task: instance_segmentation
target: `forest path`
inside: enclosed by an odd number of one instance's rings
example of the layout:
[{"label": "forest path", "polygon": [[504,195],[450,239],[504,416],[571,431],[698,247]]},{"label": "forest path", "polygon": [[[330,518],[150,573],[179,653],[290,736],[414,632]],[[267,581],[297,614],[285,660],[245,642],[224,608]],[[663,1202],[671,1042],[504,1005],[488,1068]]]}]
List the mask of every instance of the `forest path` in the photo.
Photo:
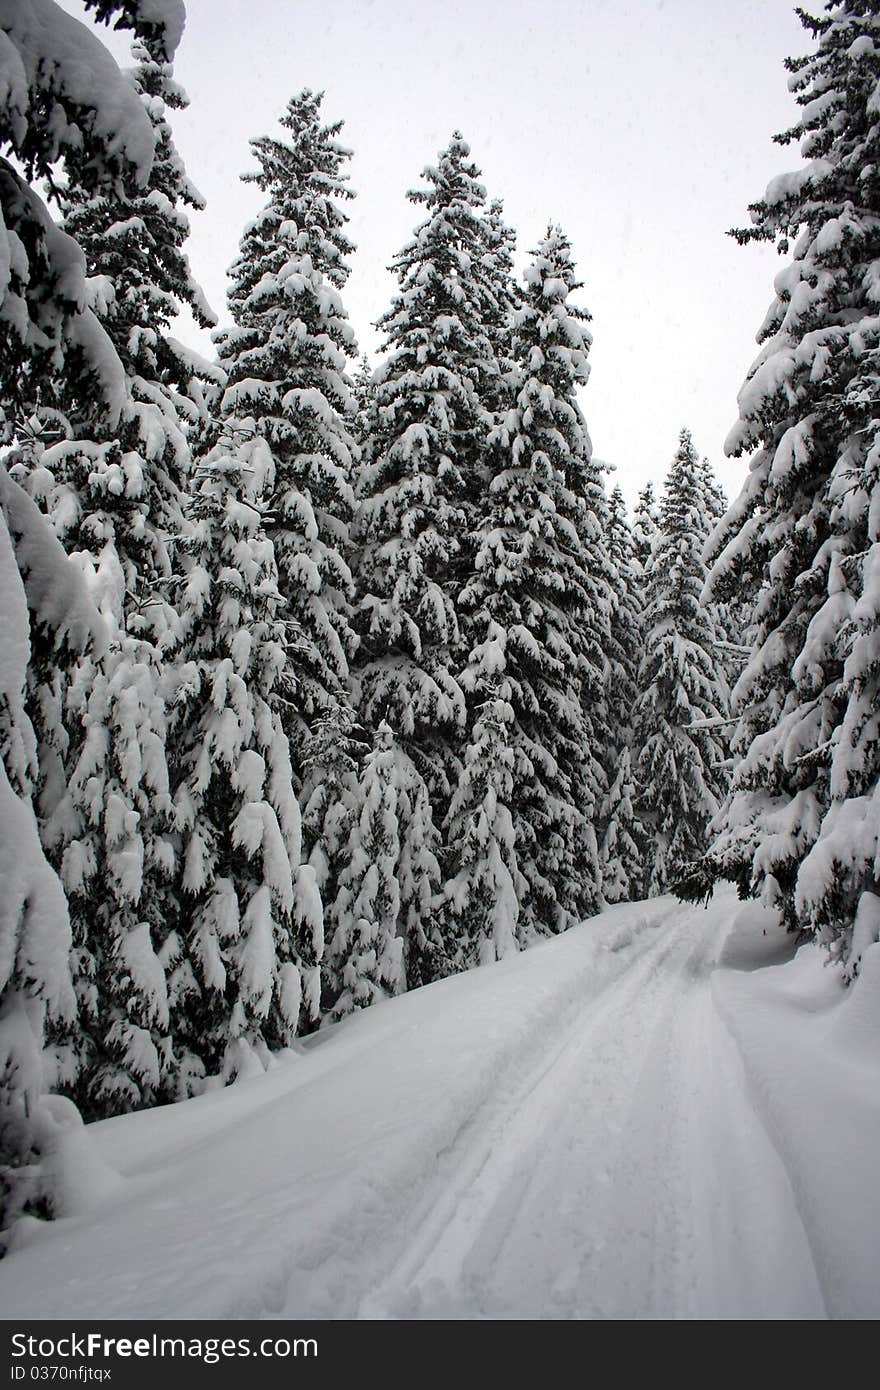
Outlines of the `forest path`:
[{"label": "forest path", "polygon": [[537,1317],[550,1318],[825,1317],[824,1304],[787,1173],[755,1112],[739,1054],[711,999],[710,979],[730,918],[730,903],[720,911],[675,907],[643,935],[625,970],[574,1015],[560,1007],[557,1024],[526,1073],[463,1126],[409,1218],[400,1256],[388,1276],[360,1304],[360,1316]]},{"label": "forest path", "polygon": [[[826,1307],[790,1178],[753,1095],[737,1046],[716,1006],[712,976],[740,905],[725,891],[705,911],[662,899],[612,908],[581,927],[509,960],[411,993],[307,1040],[301,1052],[266,1075],[176,1106],[91,1126],[81,1162],[92,1178],[85,1210],[41,1229],[34,1227],[0,1269],[3,1315],[45,1317],[384,1318],[824,1317]],[[752,988],[745,959],[735,985]]]}]

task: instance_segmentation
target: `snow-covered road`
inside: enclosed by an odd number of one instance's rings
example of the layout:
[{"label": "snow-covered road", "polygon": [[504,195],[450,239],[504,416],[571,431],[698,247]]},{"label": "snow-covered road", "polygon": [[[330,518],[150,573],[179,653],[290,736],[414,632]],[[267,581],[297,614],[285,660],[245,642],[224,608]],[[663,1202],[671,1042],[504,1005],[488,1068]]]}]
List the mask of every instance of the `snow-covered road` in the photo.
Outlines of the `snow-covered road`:
[{"label": "snow-covered road", "polygon": [[[408,1219],[399,1257],[358,1310],[369,1316],[598,1317],[760,1316],[771,1308],[777,1315],[822,1316],[825,1311],[787,1176],[754,1114],[734,1045],[712,1006],[708,984],[719,941],[704,912],[666,905],[633,945],[627,928],[607,942],[610,952],[626,952],[626,969],[611,976],[585,1009],[576,997],[561,1008],[541,1048],[508,1069],[498,1093],[468,1116]],[[757,1195],[748,1184],[749,1171],[763,1175]]]},{"label": "snow-covered road", "polygon": [[[725,893],[705,912],[664,899],[612,909],[582,927],[512,960],[415,992],[329,1030],[267,1075],[182,1105],[107,1122],[88,1131],[103,1165],[82,1154],[80,1199],[90,1207],[48,1228],[32,1228],[0,1269],[0,1302],[5,1317],[419,1318],[772,1317],[878,1316],[880,1204],[872,1177],[880,1150],[880,1051],[857,986],[847,999],[816,959],[787,961],[791,947]],[[859,1195],[857,1219],[838,1222],[825,1191],[828,1144]],[[826,1091],[835,1095],[830,1139],[822,1106]],[[835,1037],[827,1079],[816,1061]],[[788,1045],[794,1077],[777,1063]]]}]

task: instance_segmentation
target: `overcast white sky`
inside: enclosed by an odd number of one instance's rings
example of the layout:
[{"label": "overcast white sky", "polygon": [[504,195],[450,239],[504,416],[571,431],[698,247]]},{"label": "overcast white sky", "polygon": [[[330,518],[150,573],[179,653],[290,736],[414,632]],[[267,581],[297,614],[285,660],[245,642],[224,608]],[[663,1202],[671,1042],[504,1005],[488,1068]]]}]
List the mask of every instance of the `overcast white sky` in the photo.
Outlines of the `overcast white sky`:
[{"label": "overcast white sky", "polygon": [[[797,149],[774,146],[771,136],[797,120],[782,61],[812,46],[787,0],[344,0],[187,0],[188,23],[175,68],[193,103],[173,120],[177,143],[209,207],[193,219],[190,262],[222,320],[225,314],[225,276],[244,223],[260,206],[261,194],[237,179],[251,165],[248,138],[273,132],[289,97],[304,86],[324,90],[326,119],[345,119],[343,137],[352,149],[352,235],[358,247],[345,300],[362,345],[373,357],[379,343],[371,323],[386,308],[395,284],[385,268],[421,216],[404,195],[457,127],[466,135],[490,196],[501,196],[517,235],[521,265],[552,219],[570,235],[584,287],[579,297],[593,315],[592,377],[582,399],[596,453],[613,463],[629,502],[648,478],[662,480],[683,424],[691,428],[698,449],[710,457],[728,493],[737,492],[744,466],[723,458],[723,441],[736,416],[736,395],[756,351],[754,338],[770,300],[779,257],[770,247],[740,247],[724,232],[748,221],[747,204],[761,196],[770,177],[798,163]],[[117,55],[126,56],[126,45],[100,31]],[[80,0],[63,0],[66,9],[81,14]]]}]

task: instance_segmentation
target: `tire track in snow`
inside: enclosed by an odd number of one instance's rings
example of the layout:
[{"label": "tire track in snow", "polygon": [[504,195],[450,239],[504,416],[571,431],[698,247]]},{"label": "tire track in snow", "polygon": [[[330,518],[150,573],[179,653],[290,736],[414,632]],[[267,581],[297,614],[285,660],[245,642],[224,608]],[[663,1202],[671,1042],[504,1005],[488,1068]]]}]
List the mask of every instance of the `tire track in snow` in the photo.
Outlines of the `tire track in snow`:
[{"label": "tire track in snow", "polygon": [[692,1283],[682,1314],[689,1317],[739,1316],[744,1318],[827,1319],[827,1303],[793,1180],[755,1098],[739,1049],[716,1005],[711,981],[694,995],[677,1022],[688,1047],[680,1046],[682,1080],[687,1100],[682,1139],[690,1156],[691,1196],[700,1279]]},{"label": "tire track in snow", "polygon": [[[693,911],[676,906],[663,912],[651,925],[663,929],[674,919],[682,922],[660,937],[651,936],[637,957],[611,978],[593,998],[577,1002],[558,1017],[555,1037],[525,1077],[508,1074],[508,1085],[471,1113],[442,1157],[439,1180],[429,1185],[422,1197],[406,1247],[388,1276],[360,1307],[359,1316],[424,1316],[428,1306],[444,1316],[467,1315],[467,1306],[490,1316],[505,1315],[486,1286],[518,1221],[518,1213],[540,1166],[541,1149],[558,1144],[559,1128],[589,1070],[596,1038],[617,1038],[620,1021],[630,1015],[640,1020],[635,1053],[622,1060],[615,1045],[611,1063],[616,1081],[624,1090],[637,1083],[645,1055],[641,1042],[644,1018],[665,1010],[677,973],[668,963],[693,952],[690,935],[683,936],[683,920],[696,917]],[[585,1123],[598,1123],[611,1134],[619,1122],[613,1115],[582,1106]],[[600,1164],[599,1182],[607,1182],[607,1164]],[[528,1293],[527,1307],[534,1317],[534,1291]],[[706,937],[705,914],[701,914],[699,933]],[[528,1315],[522,1308],[507,1315]]]},{"label": "tire track in snow", "polygon": [[749,1103],[741,1067],[711,1006],[708,983],[718,936],[703,909],[677,909],[666,916],[680,919],[667,935],[653,941],[582,1010],[565,1017],[551,1047],[523,1079],[470,1117],[423,1195],[395,1264],[358,1310],[359,1316],[608,1317],[824,1316],[823,1304],[789,1184]]},{"label": "tire track in snow", "polygon": [[[461,1151],[473,1134],[478,1142],[495,1115],[510,1112],[509,1096],[523,1091],[523,1078],[546,1070],[546,1046],[575,1027],[585,1008],[631,968],[633,952],[665,948],[659,931],[683,909],[660,901],[623,909],[620,927],[603,921],[600,941],[571,933],[546,944],[573,960],[572,973],[557,978],[555,990],[530,998],[518,1031],[510,1030],[510,1005],[504,1008],[503,1044],[489,1036],[485,1055],[468,1075],[459,1077],[454,1092],[440,1094],[428,1124],[411,1132],[404,1151],[396,1134],[387,1143],[340,1113],[338,1121],[343,1144],[357,1144],[343,1170],[314,1199],[321,1205],[314,1222],[294,1196],[282,1209],[276,1198],[270,1214],[252,1198],[249,1204],[246,1245],[234,1287],[212,1291],[210,1312],[198,1309],[200,1317],[356,1317],[364,1294],[386,1276],[400,1257],[402,1233],[409,1231],[422,1204],[430,1210],[438,1175],[455,1175]],[[320,1111],[323,1076],[312,1087],[302,1086],[294,1097],[305,1138],[313,1132]],[[362,1052],[361,1060],[383,1068],[394,1049],[406,1048],[406,1032],[389,1027]],[[477,971],[445,983],[457,987],[449,998],[479,1005],[492,973]],[[385,1017],[403,1019],[410,996],[404,996]],[[522,972],[527,956],[519,956],[510,963]],[[226,1219],[239,1219],[241,1214],[232,1205]],[[505,968],[499,965],[496,978],[503,981]],[[449,1035],[446,1021],[440,1035]]]}]

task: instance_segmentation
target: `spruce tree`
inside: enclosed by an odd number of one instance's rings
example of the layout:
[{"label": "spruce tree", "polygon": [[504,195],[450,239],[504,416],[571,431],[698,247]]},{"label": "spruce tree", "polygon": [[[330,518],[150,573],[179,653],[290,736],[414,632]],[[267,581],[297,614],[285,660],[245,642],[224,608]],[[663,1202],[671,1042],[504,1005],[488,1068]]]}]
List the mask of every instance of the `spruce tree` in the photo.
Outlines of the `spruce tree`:
[{"label": "spruce tree", "polygon": [[645,882],[645,859],[648,847],[644,826],[636,812],[636,787],[630,747],[624,744],[619,753],[617,765],[609,779],[609,789],[600,808],[600,824],[603,828],[600,852],[603,898],[610,904],[636,899],[642,894]]},{"label": "spruce tree", "polygon": [[375,426],[375,405],[377,393],[373,370],[370,365],[367,355],[363,353],[353,378],[351,400],[349,410],[349,422],[351,431],[358,449],[361,465],[368,463],[371,439]]},{"label": "spruce tree", "polygon": [[516,368],[511,355],[514,313],[523,303],[522,288],[514,277],[513,261],[516,239],[515,231],[505,222],[503,204],[499,199],[492,199],[482,221],[486,248],[481,259],[486,279],[485,305],[482,320],[488,338],[497,375],[486,380],[481,391],[481,403],[496,417],[505,405],[506,375]]},{"label": "spruce tree", "polygon": [[317,1025],[336,1001],[342,989],[334,974],[334,962],[327,956],[326,943],[335,930],[334,908],[340,891],[340,880],[348,862],[348,849],[352,828],[359,811],[360,786],[367,746],[365,735],[350,707],[337,703],[315,726],[305,743],[302,758],[303,778],[299,793],[302,821],[303,858],[315,873],[315,884],[323,905],[323,920],[320,931],[316,931],[311,954],[316,966],[315,979],[317,1006],[303,1011],[302,1027],[307,1030]]},{"label": "spruce tree", "polygon": [[465,545],[486,480],[485,445],[492,418],[482,398],[487,382],[496,385],[497,368],[485,326],[489,294],[488,270],[482,263],[487,244],[482,212],[485,194],[465,141],[457,132],[435,166],[425,169],[426,188],[409,193],[413,203],[425,205],[427,216],[392,265],[400,288],[380,325],[385,335],[385,359],[378,370],[370,460],[361,477],[357,526],[360,648],[356,668],[361,717],[373,729],[384,719],[407,744],[437,812],[444,815],[460,766],[466,714],[464,696],[456,676],[472,644],[460,630],[458,598],[471,564]]},{"label": "spruce tree", "polygon": [[288,639],[272,543],[264,528],[264,512],[276,486],[272,451],[251,425],[244,437],[226,434],[199,464],[185,548],[189,565],[181,598],[182,634],[176,654],[170,746],[176,775],[173,791],[176,820],[181,838],[180,920],[164,946],[178,1091],[197,1089],[206,1071],[230,1079],[266,1062],[270,1050],[289,1045],[299,1029],[301,1009],[314,1019],[319,1011],[318,961],[322,945],[322,911],[313,867],[301,864],[301,821],[282,716],[290,688]]},{"label": "spruce tree", "polygon": [[633,540],[636,559],[643,572],[647,566],[654,540],[659,528],[659,509],[655,499],[653,484],[649,481],[639,493],[633,524]]},{"label": "spruce tree", "polygon": [[462,776],[454,792],[446,826],[453,874],[444,886],[443,941],[452,968],[458,970],[504,958],[523,945],[519,930],[520,904],[529,889],[517,866],[516,833],[511,808],[514,804],[517,759],[508,734],[514,719],[510,682],[504,677],[506,633],[490,620],[486,640],[475,648],[463,679],[469,692],[477,699],[473,729],[466,751]]},{"label": "spruce tree", "polygon": [[[0,140],[7,158],[0,159],[0,203],[3,220],[0,290],[0,399],[5,443],[17,439],[35,401],[51,397],[59,381],[95,401],[113,428],[126,403],[125,372],[111,340],[94,311],[83,253],[71,236],[58,227],[33,185],[45,178],[53,188],[66,169],[75,178],[87,160],[90,189],[115,187],[129,179],[146,182],[156,145],[148,114],[106,51],[78,21],[46,2],[37,16],[30,6],[11,6],[4,25]],[[76,1119],[72,1106],[45,1097],[44,1028],[70,1020],[73,1002],[68,960],[69,924],[61,888],[42,853],[30,800],[39,773],[34,732],[23,702],[33,649],[69,642],[71,654],[89,648],[97,658],[101,625],[48,525],[3,468],[0,511],[2,663],[2,783],[4,847],[0,868],[2,980],[0,984],[0,1163],[2,1167],[2,1228],[26,1205],[43,1215],[57,1210],[58,1192],[51,1190],[50,1157],[58,1178],[64,1165],[57,1132]],[[181,34],[183,11],[107,0],[99,11],[160,45],[169,61]]]},{"label": "spruce tree", "polygon": [[719,532],[711,584],[718,600],[744,592],[755,604],[755,651],[735,689],[737,768],[705,870],[707,878],[726,877],[780,910],[788,928],[817,933],[852,973],[865,946],[879,935],[876,792],[879,769],[876,732],[877,684],[877,474],[876,367],[878,344],[876,266],[880,252],[880,145],[874,97],[880,72],[880,13],[870,0],[846,0],[819,18],[800,15],[815,44],[809,56],[786,61],[802,117],[778,142],[800,141],[804,165],[775,179],[751,210],[753,226],[735,233],[739,241],[773,241],[787,260],[775,281],[775,297],[758,337],[762,347],[739,395],[740,418],[727,443],[729,453],[751,455],[748,479]]},{"label": "spruce tree", "polygon": [[704,505],[706,513],[713,527],[721,521],[728,509],[728,502],[724,491],[718,481],[708,458],[702,457],[700,471],[705,500]]},{"label": "spruce tree", "polygon": [[[713,610],[717,636],[715,648],[717,660],[723,670],[728,689],[732,690],[743,670],[748,652],[751,606],[748,599],[738,592],[725,603],[705,595]],[[728,510],[727,498],[708,459],[703,457],[701,466],[705,513],[709,521],[710,531],[704,550],[704,560],[713,556],[718,534]],[[725,727],[725,742],[729,743],[732,722]]]},{"label": "spruce tree", "polygon": [[612,608],[605,653],[607,725],[604,753],[604,766],[608,790],[601,805],[599,817],[603,895],[608,902],[617,902],[639,895],[643,879],[643,833],[635,812],[635,792],[631,761],[632,719],[638,692],[638,671],[641,658],[643,617],[640,568],[620,486],[615,487],[609,500],[606,522],[606,539],[612,574]]},{"label": "spruce tree", "polygon": [[24,1209],[43,1216],[63,1211],[61,1150],[66,1132],[81,1122],[70,1103],[44,1095],[52,1073],[43,1045],[47,1032],[74,1026],[76,1010],[70,967],[71,930],[62,886],[44,857],[33,808],[40,771],[36,736],[25,706],[26,675],[37,649],[46,662],[88,652],[97,658],[106,646],[106,631],[88,596],[82,577],[49,531],[38,509],[0,466],[0,761],[0,905],[0,1204],[0,1252],[12,1222]]},{"label": "spruce tree", "polygon": [[221,416],[230,428],[247,418],[272,452],[275,490],[268,501],[280,592],[292,627],[289,660],[296,679],[287,716],[295,774],[301,777],[304,742],[317,723],[335,707],[347,705],[347,680],[355,642],[351,620],[352,580],[349,564],[349,530],[354,508],[353,475],[357,451],[346,416],[352,404],[346,361],[355,353],[354,336],[340,296],[350,272],[345,258],[354,250],[345,230],[348,219],[342,204],[353,197],[345,169],[351,153],[337,139],[342,123],[321,123],[322,94],[304,90],[290,100],[280,122],[286,138],[261,137],[250,142],[259,169],[243,176],[267,195],[267,202],[242,235],[239,256],[230,270],[229,306],[236,326],[218,336],[219,356],[229,380],[221,401]]},{"label": "spruce tree", "polygon": [[[591,472],[590,443],[575,392],[587,377],[586,313],[568,301],[577,284],[568,241],[559,229],[550,229],[527,271],[523,307],[516,312],[513,351],[518,370],[510,376],[507,408],[490,438],[492,476],[471,545],[474,569],[460,602],[475,631],[495,631],[495,675],[506,682],[513,718],[507,729],[514,760],[514,799],[511,808],[518,868],[526,885],[517,925],[522,941],[563,929],[599,905],[601,888],[594,826],[604,781],[591,696],[603,703],[602,641],[608,622],[607,560],[602,535],[599,499]],[[474,672],[462,677],[483,701],[487,696]]]},{"label": "spruce tree", "polygon": [[[609,500],[606,521],[606,543],[612,578],[612,605],[606,654],[607,699],[611,748],[618,750],[628,743],[631,735],[632,713],[637,691],[637,674],[640,657],[642,606],[639,590],[639,578],[633,534],[627,519],[625,503],[620,487],[616,485]],[[610,765],[616,765],[616,755],[612,753]]]},{"label": "spruce tree", "polygon": [[214,323],[182,251],[188,231],[186,207],[202,207],[174,145],[166,112],[187,105],[161,41],[154,38],[134,45],[135,67],[127,76],[152,126],[156,152],[145,185],[134,174],[107,187],[92,185],[88,149],[79,150],[68,160],[64,227],[83,248],[96,313],[125,371],[125,395],[118,420],[108,420],[79,377],[51,382],[53,409],[37,409],[61,438],[48,441],[36,432],[17,452],[13,472],[45,510],[58,537],[86,571],[112,633],[107,653],[52,672],[49,689],[32,675],[30,697],[46,770],[54,753],[62,769],[63,792],[55,793],[49,777],[42,776],[39,806],[44,844],[64,883],[70,906],[79,1015],[69,1037],[57,1039],[57,1079],[91,1116],[151,1103],[161,1093],[171,1059],[162,950],[175,907],[171,892],[174,863],[173,830],[165,754],[164,659],[162,647],[176,628],[174,547],[183,529],[183,499],[189,464],[188,430],[204,419],[203,383],[210,373],[169,334],[174,315],[186,304],[203,327]]},{"label": "spruce tree", "polygon": [[364,736],[351,709],[336,705],[316,726],[306,743],[303,758],[303,781],[300,794],[304,854],[315,869],[318,886],[325,901],[330,902],[335,896],[336,876],[347,839],[366,747]]},{"label": "spruce tree", "polygon": [[64,795],[40,826],[50,859],[57,862],[67,896],[73,933],[73,969],[79,1009],[73,1029],[55,1037],[56,1084],[73,1096],[90,1119],[154,1103],[162,1093],[169,1065],[168,1008],[162,949],[175,908],[171,891],[175,856],[166,749],[166,712],[161,686],[163,672],[155,645],[123,634],[108,620],[112,641],[102,659],[83,658],[76,664],[65,698],[65,713],[72,727],[75,750]]},{"label": "spruce tree", "polygon": [[659,528],[645,572],[646,591],[650,597],[645,611],[644,651],[638,675],[639,696],[634,715],[638,812],[645,826],[648,843],[648,869],[642,892],[644,896],[665,892],[680,866],[698,857],[706,849],[708,825],[725,790],[723,723],[726,713],[726,688],[715,657],[716,631],[713,612],[701,601],[706,575],[701,553],[710,529],[700,462],[688,431],[683,429],[664,487]]}]

